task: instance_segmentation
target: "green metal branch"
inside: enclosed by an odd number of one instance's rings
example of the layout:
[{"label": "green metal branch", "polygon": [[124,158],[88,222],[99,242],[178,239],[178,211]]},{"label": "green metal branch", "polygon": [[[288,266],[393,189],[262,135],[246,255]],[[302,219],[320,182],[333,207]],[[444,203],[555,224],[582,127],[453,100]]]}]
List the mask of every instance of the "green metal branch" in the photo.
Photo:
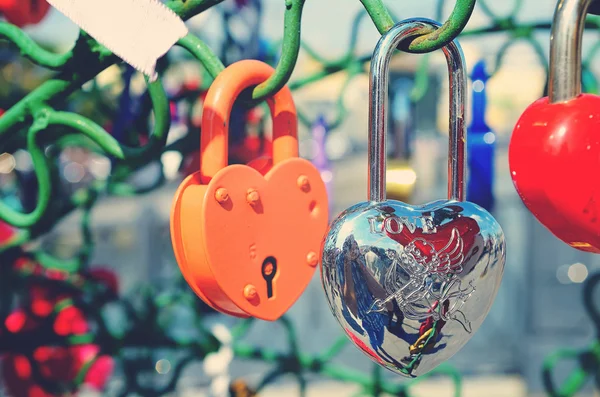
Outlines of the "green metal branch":
[{"label": "green metal branch", "polygon": [[183,20],[187,20],[209,9],[210,8],[223,2],[225,0],[169,0],[166,2],[167,8],[168,7],[181,17]]},{"label": "green metal branch", "polygon": [[286,9],[284,19],[284,35],[282,47],[282,54],[278,64],[275,69],[275,73],[266,81],[258,85],[252,92],[252,99],[257,102],[261,101],[277,92],[286,85],[295,67],[299,54],[301,39],[301,29],[302,11],[306,0],[285,0]]},{"label": "green metal branch", "polygon": [[5,22],[0,22],[0,39],[4,39],[9,41],[20,50],[21,55],[40,66],[54,70],[61,70],[72,57],[72,52],[68,52],[63,54],[54,54],[44,49],[35,42],[20,29],[16,26]]},{"label": "green metal branch", "polygon": [[73,50],[73,55],[62,67],[62,73],[54,79],[48,80],[9,109],[0,118],[0,141],[5,134],[25,127],[27,123],[32,123],[32,113],[37,109],[46,105],[52,105],[60,102],[78,89],[85,83],[111,65],[118,61],[117,57],[113,55],[95,41],[82,32]]},{"label": "green metal branch", "polygon": [[209,74],[214,78],[226,68],[221,61],[211,49],[201,40],[193,34],[189,34],[179,40],[177,44],[183,48],[184,48],[200,61]]},{"label": "green metal branch", "polygon": [[[469,20],[475,6],[476,0],[457,0],[454,8],[451,14],[445,23],[439,29],[423,31],[423,34],[411,41],[407,47],[401,47],[405,51],[415,53],[424,53],[434,51],[443,47],[456,38],[462,32]],[[361,0],[362,3],[381,35],[387,32],[395,23],[391,15],[381,0]]]},{"label": "green metal branch", "polygon": [[[52,126],[58,126],[67,127],[89,138],[110,156],[133,164],[140,161],[144,162],[159,155],[165,145],[170,124],[170,115],[168,111],[168,101],[160,80],[149,84],[149,91],[155,113],[155,120],[154,129],[149,142],[144,148],[131,148],[121,144],[101,127],[92,121],[75,113],[63,112],[57,112],[41,103],[37,103],[34,123],[28,132],[27,147],[32,159],[33,165],[38,182],[38,199],[36,207],[31,213],[26,214],[13,209],[0,200],[0,219],[11,225],[22,228],[31,227],[42,219],[48,207],[52,195],[51,176],[50,172],[52,165],[48,160],[38,141],[38,134]],[[0,118],[0,124],[3,120],[4,116]]]}]

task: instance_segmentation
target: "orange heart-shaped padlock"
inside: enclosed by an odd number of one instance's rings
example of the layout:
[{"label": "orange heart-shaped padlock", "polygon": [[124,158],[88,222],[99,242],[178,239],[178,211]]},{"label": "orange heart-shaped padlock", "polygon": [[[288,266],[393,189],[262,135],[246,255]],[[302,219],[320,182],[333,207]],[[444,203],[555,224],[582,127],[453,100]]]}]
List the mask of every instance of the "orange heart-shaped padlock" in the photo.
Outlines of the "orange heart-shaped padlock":
[{"label": "orange heart-shaped padlock", "polygon": [[0,0],[0,13],[5,16],[8,22],[21,27],[32,24],[36,24],[43,20],[50,8],[50,4],[45,0]]},{"label": "orange heart-shaped padlock", "polygon": [[238,317],[252,317],[272,321],[284,314],[300,296],[310,281],[317,266],[319,249],[328,223],[328,200],[325,186],[317,169],[308,161],[298,157],[297,116],[290,89],[285,87],[268,100],[273,122],[273,166],[265,175],[248,165],[228,165],[228,120],[235,100],[243,90],[263,82],[274,73],[274,69],[267,64],[254,60],[245,60],[233,64],[216,77],[206,96],[202,119],[200,170],[187,177],[176,192],[171,214],[171,236],[177,262],[186,280],[198,296],[216,310]]}]

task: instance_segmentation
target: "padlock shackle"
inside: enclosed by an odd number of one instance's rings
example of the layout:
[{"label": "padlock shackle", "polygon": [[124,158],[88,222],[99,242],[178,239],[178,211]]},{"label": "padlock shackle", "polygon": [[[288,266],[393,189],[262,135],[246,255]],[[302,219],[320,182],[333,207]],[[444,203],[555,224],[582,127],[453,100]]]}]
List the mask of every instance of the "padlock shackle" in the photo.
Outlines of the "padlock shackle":
[{"label": "padlock shackle", "polygon": [[[234,103],[237,98],[245,89],[260,84],[272,76],[275,70],[267,64],[256,60],[241,60],[229,66],[217,76],[207,92],[203,108],[201,130],[200,165],[200,182],[207,185],[216,173],[228,165],[228,142],[229,120]],[[274,165],[286,159],[298,156],[297,113],[290,89],[286,85],[267,100],[270,110],[273,127],[273,151],[272,156]]]},{"label": "padlock shackle", "polygon": [[555,9],[550,40],[550,62],[548,86],[548,95],[550,103],[564,102],[573,99],[581,94],[582,60],[582,41],[587,11],[593,0],[559,0]]},{"label": "padlock shackle", "polygon": [[[423,29],[440,27],[439,23],[428,19],[420,18],[412,18],[399,22],[381,37],[374,51],[370,68],[369,102],[369,169],[368,190],[369,200],[373,202],[381,202],[386,200],[386,161],[387,154],[386,147],[388,108],[389,63],[394,51],[402,40],[415,35]],[[462,50],[460,46],[455,40],[442,48],[448,63],[450,99],[448,170],[449,174],[448,187],[448,199],[463,201],[465,196],[466,152],[465,154],[466,136],[465,119],[464,115],[466,104],[466,83],[467,79]]]}]

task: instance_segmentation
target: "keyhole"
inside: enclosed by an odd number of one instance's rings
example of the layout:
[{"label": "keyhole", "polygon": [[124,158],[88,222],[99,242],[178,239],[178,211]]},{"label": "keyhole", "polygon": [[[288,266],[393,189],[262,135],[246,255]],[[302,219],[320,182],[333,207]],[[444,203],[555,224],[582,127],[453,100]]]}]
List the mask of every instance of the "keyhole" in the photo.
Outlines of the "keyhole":
[{"label": "keyhole", "polygon": [[32,0],[30,4],[31,6],[31,11],[33,14],[37,14],[38,11],[40,6],[39,1],[40,0]]},{"label": "keyhole", "polygon": [[277,261],[274,257],[270,256],[263,261],[262,268],[262,275],[266,282],[267,292],[267,297],[272,299],[273,295],[273,281],[275,276],[277,272]]}]

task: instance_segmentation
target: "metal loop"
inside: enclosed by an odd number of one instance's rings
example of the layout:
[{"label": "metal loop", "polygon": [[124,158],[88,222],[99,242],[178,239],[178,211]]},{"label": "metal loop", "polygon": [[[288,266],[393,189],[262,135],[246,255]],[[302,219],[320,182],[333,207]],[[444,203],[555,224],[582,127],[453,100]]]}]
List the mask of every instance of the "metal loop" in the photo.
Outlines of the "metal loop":
[{"label": "metal loop", "polygon": [[[389,73],[388,72],[390,60],[395,49],[402,40],[425,28],[438,27],[440,23],[419,17],[402,21],[397,24],[381,37],[374,51],[370,68],[369,141],[369,169],[368,192],[370,201],[381,202],[386,200],[386,147]],[[453,200],[464,201],[465,183],[465,155],[466,134],[464,112],[466,101],[465,95],[467,79],[462,50],[460,46],[456,41],[452,41],[442,49],[446,57],[449,75],[450,99],[449,145],[448,162],[449,179],[448,184],[448,197]]]},{"label": "metal loop", "polygon": [[576,97],[581,94],[582,61],[582,51],[581,47],[587,11],[593,0],[559,0],[555,10],[550,41],[550,61],[548,95],[551,103],[564,102]]},{"label": "metal loop", "polygon": [[[463,31],[471,16],[477,0],[456,0],[455,6],[447,20],[443,25],[436,24],[435,27],[429,26],[427,30],[421,33],[419,37],[406,43],[402,43],[400,49],[406,52],[413,53],[425,53],[434,51],[443,47],[452,41]],[[387,9],[381,0],[360,0],[381,34],[384,35],[394,24],[392,17]]]}]

